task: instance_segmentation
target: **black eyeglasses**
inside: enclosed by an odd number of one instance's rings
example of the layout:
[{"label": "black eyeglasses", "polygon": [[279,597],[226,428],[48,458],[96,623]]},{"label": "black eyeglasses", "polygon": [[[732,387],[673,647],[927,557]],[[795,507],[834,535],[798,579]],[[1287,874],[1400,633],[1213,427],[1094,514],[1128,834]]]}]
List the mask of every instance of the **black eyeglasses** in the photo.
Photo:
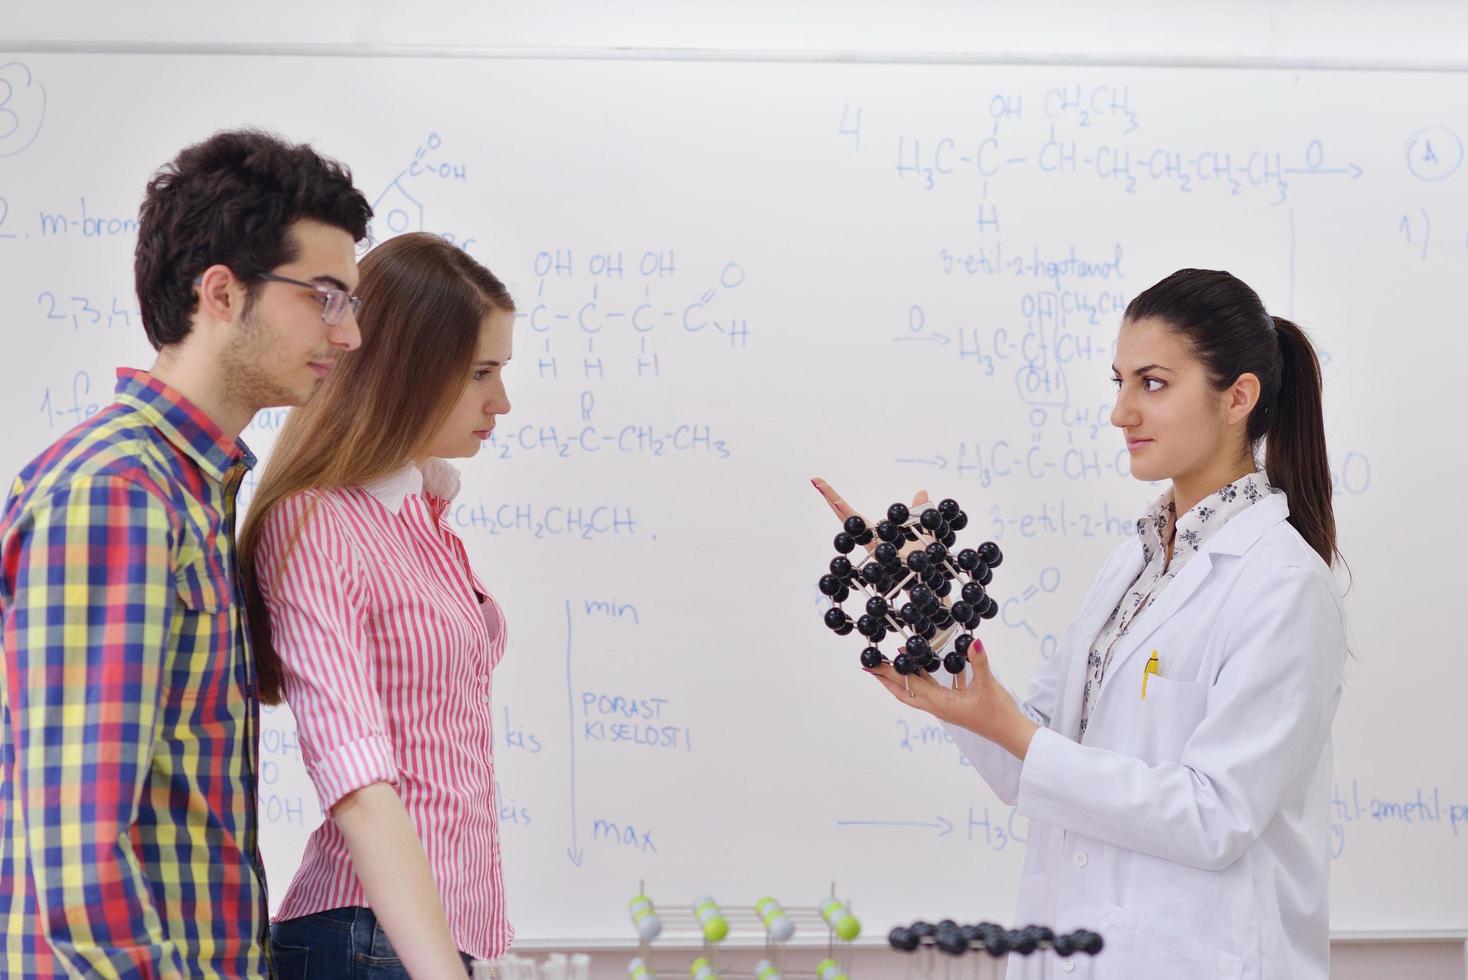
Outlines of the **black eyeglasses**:
[{"label": "black eyeglasses", "polygon": [[356,316],[361,306],[361,299],[341,289],[319,283],[302,281],[269,273],[263,273],[257,278],[267,281],[296,285],[315,291],[323,304],[322,319],[326,324],[334,326],[340,324],[344,318],[348,309]]}]

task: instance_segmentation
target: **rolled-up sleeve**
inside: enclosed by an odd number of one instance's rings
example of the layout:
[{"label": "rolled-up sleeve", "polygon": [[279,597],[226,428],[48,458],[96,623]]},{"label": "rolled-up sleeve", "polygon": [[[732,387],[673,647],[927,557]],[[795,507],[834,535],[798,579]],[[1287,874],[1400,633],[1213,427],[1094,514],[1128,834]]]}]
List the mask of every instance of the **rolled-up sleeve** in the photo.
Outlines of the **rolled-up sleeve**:
[{"label": "rolled-up sleeve", "polygon": [[282,664],[283,692],[295,718],[304,762],[326,813],[347,794],[378,781],[397,785],[398,767],[386,726],[366,631],[366,600],[360,563],[328,502],[307,494],[284,500],[268,517],[263,527],[255,565],[261,594],[268,612],[271,642]]}]

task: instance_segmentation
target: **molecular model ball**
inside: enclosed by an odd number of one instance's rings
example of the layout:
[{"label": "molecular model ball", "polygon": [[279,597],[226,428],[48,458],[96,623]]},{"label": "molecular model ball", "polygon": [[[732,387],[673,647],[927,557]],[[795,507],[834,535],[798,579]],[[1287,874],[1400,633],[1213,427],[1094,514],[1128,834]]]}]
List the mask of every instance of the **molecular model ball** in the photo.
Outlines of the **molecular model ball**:
[{"label": "molecular model ball", "polygon": [[[859,634],[867,643],[860,656],[863,667],[874,668],[889,661],[880,645],[891,636],[897,639],[897,650],[890,663],[901,676],[944,669],[955,676],[965,669],[975,629],[998,613],[998,602],[986,591],[1004,555],[993,541],[955,551],[957,533],[965,528],[969,519],[956,501],[947,498],[936,505],[928,504],[914,510],[898,502],[888,508],[886,519],[870,527],[862,516],[848,517],[833,543],[838,554],[818,583],[819,590],[832,601],[823,621],[838,635]],[[859,546],[870,551],[866,559],[851,557]],[[845,607],[860,602],[862,610],[854,615]]]}]

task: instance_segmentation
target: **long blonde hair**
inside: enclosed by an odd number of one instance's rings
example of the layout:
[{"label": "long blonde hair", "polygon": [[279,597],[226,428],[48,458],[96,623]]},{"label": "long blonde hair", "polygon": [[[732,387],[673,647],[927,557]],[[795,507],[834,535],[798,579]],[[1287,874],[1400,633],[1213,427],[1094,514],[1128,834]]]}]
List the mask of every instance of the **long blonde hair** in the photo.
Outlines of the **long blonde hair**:
[{"label": "long blonde hair", "polygon": [[[361,347],[343,356],[307,404],[292,411],[275,444],[240,535],[239,551],[261,700],[272,705],[281,699],[281,662],[271,641],[269,613],[260,591],[256,563],[262,530],[271,513],[284,501],[303,492],[366,484],[397,471],[420,455],[452,409],[472,365],[483,319],[494,311],[514,312],[513,301],[502,282],[465,252],[430,233],[413,233],[394,238],[371,250],[360,263]],[[312,518],[314,507],[288,532],[281,565],[287,561],[303,527]]]}]

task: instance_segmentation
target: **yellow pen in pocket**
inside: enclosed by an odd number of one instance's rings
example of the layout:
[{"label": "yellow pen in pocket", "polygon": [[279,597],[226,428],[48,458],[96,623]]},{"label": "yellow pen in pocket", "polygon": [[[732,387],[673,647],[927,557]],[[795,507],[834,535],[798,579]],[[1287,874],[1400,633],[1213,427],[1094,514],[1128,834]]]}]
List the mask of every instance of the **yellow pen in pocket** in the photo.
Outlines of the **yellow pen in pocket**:
[{"label": "yellow pen in pocket", "polygon": [[1153,650],[1144,671],[1143,681],[1141,689],[1141,699],[1145,699],[1147,695],[1147,690],[1148,680],[1151,675],[1159,673],[1160,669],[1160,663],[1158,651]]}]

